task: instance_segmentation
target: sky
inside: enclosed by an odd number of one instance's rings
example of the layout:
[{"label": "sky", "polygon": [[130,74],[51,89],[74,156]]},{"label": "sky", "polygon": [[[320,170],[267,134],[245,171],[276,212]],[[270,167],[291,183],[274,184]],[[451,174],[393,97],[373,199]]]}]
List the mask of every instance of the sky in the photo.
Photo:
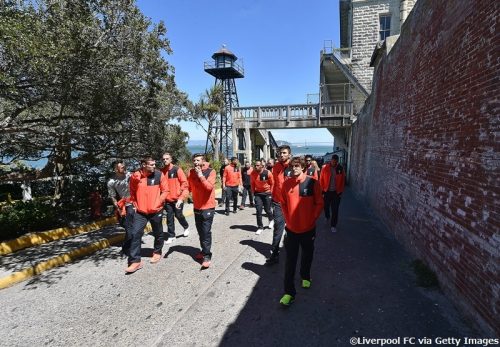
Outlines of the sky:
[{"label": "sky", "polygon": [[[163,21],[167,28],[167,34],[173,53],[165,58],[175,69],[175,78],[178,88],[187,93],[193,102],[198,101],[201,95],[214,84],[215,79],[203,70],[204,61],[212,62],[212,54],[220,49],[223,44],[238,57],[237,63],[244,66],[245,78],[235,80],[240,107],[307,103],[307,94],[317,94],[319,89],[319,72],[320,52],[323,48],[326,40],[333,40],[335,48],[339,46],[339,4],[337,0],[322,0],[296,1],[274,0],[270,1],[260,0],[207,1],[201,0],[138,0],[137,4],[144,14],[155,22]],[[272,130],[273,136],[278,140],[286,140],[293,143],[331,143],[333,139],[327,129],[304,129],[302,130]],[[190,134],[190,140],[201,140],[206,138],[206,134],[193,123],[181,122],[181,127]]]}]

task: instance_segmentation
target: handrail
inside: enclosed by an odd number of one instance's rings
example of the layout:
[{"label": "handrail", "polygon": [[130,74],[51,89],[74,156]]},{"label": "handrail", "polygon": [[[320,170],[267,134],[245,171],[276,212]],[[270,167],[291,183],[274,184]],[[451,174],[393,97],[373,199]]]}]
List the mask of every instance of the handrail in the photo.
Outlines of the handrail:
[{"label": "handrail", "polygon": [[[232,111],[233,120],[241,119],[250,120],[266,121],[271,120],[285,120],[289,121],[294,120],[306,120],[317,119],[318,117],[319,104],[294,104],[290,105],[276,105],[262,106],[240,107],[233,108]],[[321,103],[321,107],[320,118],[331,117],[344,117],[353,115],[353,103],[349,101],[343,102],[333,102]]]}]

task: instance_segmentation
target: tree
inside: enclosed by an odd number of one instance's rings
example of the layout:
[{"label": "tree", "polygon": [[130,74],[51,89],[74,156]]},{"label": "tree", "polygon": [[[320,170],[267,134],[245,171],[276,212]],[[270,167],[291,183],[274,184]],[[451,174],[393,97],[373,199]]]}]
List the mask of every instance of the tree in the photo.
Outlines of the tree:
[{"label": "tree", "polygon": [[[207,140],[210,144],[214,159],[218,161],[219,155],[219,138],[220,134],[219,121],[220,114],[224,106],[224,97],[223,90],[221,85],[216,85],[205,91],[205,93],[194,107],[194,114],[195,116],[190,119],[193,121],[203,129],[207,134]],[[208,143],[206,145],[208,148]]]},{"label": "tree", "polygon": [[[172,66],[162,57],[172,53],[166,34],[167,30],[163,23],[154,24],[140,12],[133,0],[72,0],[4,1],[0,8],[0,165],[19,159],[35,160],[49,158],[45,171],[57,176],[67,176],[77,164],[97,166],[110,158],[137,158],[146,154],[159,153],[168,145],[176,145],[176,150],[182,151],[188,135],[167,122],[173,118],[184,118],[191,106],[186,95],[176,88]],[[64,187],[64,180],[60,180],[61,184],[55,191],[58,197]]]}]

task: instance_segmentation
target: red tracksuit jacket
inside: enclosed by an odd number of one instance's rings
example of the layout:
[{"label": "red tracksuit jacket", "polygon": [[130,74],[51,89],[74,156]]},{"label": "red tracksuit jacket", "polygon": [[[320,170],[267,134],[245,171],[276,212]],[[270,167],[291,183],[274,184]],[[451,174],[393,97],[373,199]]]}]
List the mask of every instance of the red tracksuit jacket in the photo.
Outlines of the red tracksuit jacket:
[{"label": "red tracksuit jacket", "polygon": [[231,164],[225,167],[223,176],[223,180],[224,186],[227,186],[232,187],[242,185],[242,180],[241,171],[238,167]]},{"label": "red tracksuit jacket", "polygon": [[255,170],[252,171],[250,176],[251,178],[251,188],[252,192],[257,193],[271,193],[273,189],[274,179],[271,171],[264,169],[260,174]]},{"label": "red tracksuit jacket", "polygon": [[292,169],[289,165],[289,162],[283,165],[281,162],[277,162],[274,166],[272,171],[273,175],[274,181],[272,196],[273,201],[280,203],[282,203],[282,199],[281,190],[283,183],[292,176]]},{"label": "red tracksuit jacket", "polygon": [[175,202],[180,199],[184,200],[189,196],[188,184],[186,176],[181,168],[172,164],[167,167],[162,168],[162,173],[167,176],[167,179],[169,188],[169,192],[166,198],[166,202]]},{"label": "red tracksuit jacket", "polygon": [[303,233],[311,230],[315,227],[316,221],[322,211],[324,204],[322,196],[321,188],[318,181],[308,176],[302,172],[297,178],[293,177],[285,181],[282,188],[282,203],[281,205],[287,228],[295,233]]},{"label": "red tracksuit jacket", "polygon": [[[345,186],[345,173],[341,165],[337,164],[335,168],[335,189],[337,193],[343,193]],[[321,174],[320,179],[320,183],[321,187],[324,192],[328,191],[330,182],[331,174],[331,164],[327,163],[322,166]]]},{"label": "red tracksuit jacket", "polygon": [[215,170],[209,168],[209,163],[205,162],[203,165],[202,170],[203,176],[199,177],[194,168],[190,170],[188,177],[188,181],[189,191],[192,191],[193,205],[194,209],[201,210],[215,208],[216,204],[215,195],[215,186],[216,174]]},{"label": "red tracksuit jacket", "polygon": [[155,213],[163,209],[164,202],[168,192],[168,185],[167,178],[161,171],[156,170],[152,173],[148,173],[142,169],[133,173],[130,179],[129,187],[130,191],[130,199],[138,211],[145,214],[150,214]]}]

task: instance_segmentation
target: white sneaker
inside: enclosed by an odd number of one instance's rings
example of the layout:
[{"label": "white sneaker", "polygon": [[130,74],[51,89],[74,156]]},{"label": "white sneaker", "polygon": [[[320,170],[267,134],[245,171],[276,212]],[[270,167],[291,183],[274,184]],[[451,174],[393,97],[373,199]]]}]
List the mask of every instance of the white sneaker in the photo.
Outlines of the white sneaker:
[{"label": "white sneaker", "polygon": [[256,235],[259,235],[263,232],[263,228],[258,228],[256,232]]},{"label": "white sneaker", "polygon": [[271,220],[268,225],[268,227],[269,229],[273,229],[274,225],[274,220]]},{"label": "white sneaker", "polygon": [[336,227],[331,227],[331,231],[332,233],[336,233],[337,231]]},{"label": "white sneaker", "polygon": [[165,243],[166,244],[172,244],[175,240],[175,238],[168,238]]},{"label": "white sneaker", "polygon": [[184,231],[183,235],[184,237],[188,237],[190,233],[189,227],[188,229],[187,227]]}]

